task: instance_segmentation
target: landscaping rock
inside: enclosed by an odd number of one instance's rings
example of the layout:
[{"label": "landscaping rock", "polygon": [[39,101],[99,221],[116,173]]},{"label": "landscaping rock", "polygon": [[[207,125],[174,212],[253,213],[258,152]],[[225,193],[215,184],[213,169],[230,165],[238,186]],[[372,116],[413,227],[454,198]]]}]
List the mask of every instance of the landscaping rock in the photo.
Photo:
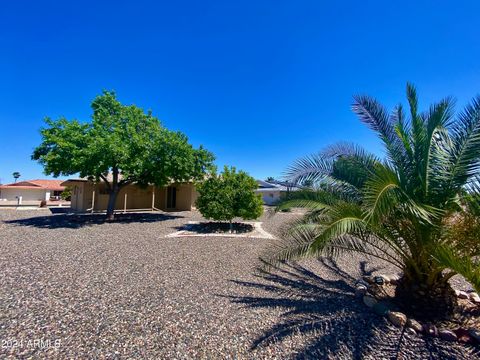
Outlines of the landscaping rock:
[{"label": "landscaping rock", "polygon": [[398,274],[390,274],[392,275],[388,275],[389,279],[389,283],[393,285],[398,285],[399,281],[400,283],[401,276]]},{"label": "landscaping rock", "polygon": [[463,328],[459,328],[455,330],[454,331],[454,332],[457,336],[458,341],[462,343],[471,343],[474,341],[470,335],[468,330],[467,330]]},{"label": "landscaping rock", "polygon": [[407,318],[406,315],[400,312],[389,312],[388,314],[388,318],[390,322],[394,325],[398,327],[403,327],[405,326],[407,322]]},{"label": "landscaping rock", "polygon": [[454,332],[447,329],[440,329],[438,332],[439,337],[444,340],[447,341],[457,341],[457,336]]},{"label": "landscaping rock", "polygon": [[469,294],[469,297],[472,302],[476,304],[480,304],[480,297],[478,293],[474,292],[473,292]]},{"label": "landscaping rock", "polygon": [[361,297],[366,294],[367,290],[367,286],[363,285],[364,284],[360,284],[356,286],[355,295],[357,297]]},{"label": "landscaping rock", "polygon": [[438,336],[438,330],[436,326],[432,324],[425,324],[424,327],[424,331],[426,335],[434,337]]},{"label": "landscaping rock", "polygon": [[381,302],[377,302],[372,308],[372,309],[377,315],[384,316],[388,313],[390,309],[389,308],[387,304]]},{"label": "landscaping rock", "polygon": [[413,336],[417,335],[417,333],[413,328],[409,327],[406,330],[407,333]]},{"label": "landscaping rock", "polygon": [[363,285],[368,288],[368,287],[370,284],[362,279],[358,280],[357,280],[355,284],[355,286],[362,285]]},{"label": "landscaping rock", "polygon": [[472,339],[473,338],[477,343],[480,343],[480,330],[474,329],[470,329],[469,328],[468,333]]},{"label": "landscaping rock", "polygon": [[383,275],[379,275],[384,278],[385,283],[390,283],[391,281],[391,276],[389,275],[381,274]]},{"label": "landscaping rock", "polygon": [[461,299],[468,299],[469,297],[468,293],[467,293],[464,291],[455,290],[456,296]]},{"label": "landscaping rock", "polygon": [[366,295],[363,298],[363,300],[364,304],[370,308],[372,308],[378,301],[374,298],[372,296]]},{"label": "landscaping rock", "polygon": [[408,327],[413,329],[416,333],[422,333],[423,331],[423,325],[414,319],[408,319],[407,321],[407,325]]},{"label": "landscaping rock", "polygon": [[373,276],[363,276],[362,279],[369,284],[373,284],[375,283],[374,278]]}]

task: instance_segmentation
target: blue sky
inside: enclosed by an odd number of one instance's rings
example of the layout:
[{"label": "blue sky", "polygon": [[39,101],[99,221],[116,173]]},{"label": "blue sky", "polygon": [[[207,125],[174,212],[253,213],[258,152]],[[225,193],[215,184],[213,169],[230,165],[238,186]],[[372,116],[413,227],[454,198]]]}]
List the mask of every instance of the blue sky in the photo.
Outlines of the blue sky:
[{"label": "blue sky", "polygon": [[217,155],[217,165],[235,165],[256,177],[279,176],[294,159],[317,151],[339,140],[355,141],[374,152],[381,152],[380,144],[350,111],[353,94],[362,93],[373,95],[389,107],[404,100],[405,82],[410,81],[417,85],[423,106],[446,95],[457,97],[459,108],[480,92],[480,28],[478,24],[480,2],[476,1],[230,1],[138,1],[16,1],[2,2],[0,14],[0,178],[5,184],[12,181],[11,172],[20,171],[23,179],[44,177],[41,166],[30,160],[32,149],[41,141],[38,132],[45,116],[90,119],[90,101],[104,89],[114,89],[122,102],[152,110],[168,128],[184,131],[195,145],[202,144]]}]

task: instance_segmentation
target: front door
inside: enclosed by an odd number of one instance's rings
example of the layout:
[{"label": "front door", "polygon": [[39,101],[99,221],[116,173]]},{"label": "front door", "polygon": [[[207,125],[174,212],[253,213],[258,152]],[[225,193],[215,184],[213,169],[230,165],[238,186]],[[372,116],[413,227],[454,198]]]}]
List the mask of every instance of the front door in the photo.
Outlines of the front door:
[{"label": "front door", "polygon": [[175,209],[176,207],[176,187],[170,186],[168,187],[167,188],[167,209]]}]

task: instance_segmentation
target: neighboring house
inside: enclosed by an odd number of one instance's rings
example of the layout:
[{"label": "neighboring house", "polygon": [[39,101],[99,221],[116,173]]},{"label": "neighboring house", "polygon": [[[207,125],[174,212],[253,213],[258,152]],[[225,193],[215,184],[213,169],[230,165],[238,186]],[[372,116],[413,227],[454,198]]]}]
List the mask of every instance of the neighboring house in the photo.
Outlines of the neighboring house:
[{"label": "neighboring house", "polygon": [[291,191],[296,191],[300,189],[292,184],[285,182],[278,181],[270,182],[259,180],[257,180],[258,187],[255,192],[262,195],[262,198],[265,205],[275,205],[285,196]]},{"label": "neighboring house", "polygon": [[[146,187],[142,187],[135,184],[131,184],[126,186],[121,189],[117,197],[115,207],[116,210],[153,210],[176,211],[188,211],[193,209],[197,197],[197,193],[194,185],[190,183],[180,183],[162,187],[157,187],[150,185]],[[63,186],[68,186],[72,188],[71,203],[71,209],[76,212],[81,212],[106,211],[109,197],[106,184],[104,181],[97,183],[84,178],[78,179],[70,179],[62,183]]]},{"label": "neighboring house", "polygon": [[0,206],[4,202],[14,202],[17,204],[38,204],[43,200],[47,201],[54,200],[59,200],[61,194],[65,188],[61,184],[64,180],[45,180],[37,179],[35,180],[21,181],[14,183],[4,185],[0,185]]}]

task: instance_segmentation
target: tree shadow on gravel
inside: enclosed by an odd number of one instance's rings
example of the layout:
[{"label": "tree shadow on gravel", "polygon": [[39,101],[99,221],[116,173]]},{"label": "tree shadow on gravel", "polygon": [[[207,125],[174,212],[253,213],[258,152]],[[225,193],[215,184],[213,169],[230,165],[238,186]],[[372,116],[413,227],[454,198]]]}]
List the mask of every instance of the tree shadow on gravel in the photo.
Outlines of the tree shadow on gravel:
[{"label": "tree shadow on gravel", "polygon": [[[333,260],[320,260],[327,278],[321,277],[301,265],[294,263],[286,263],[269,271],[259,269],[258,282],[232,281],[243,287],[258,289],[267,292],[266,297],[228,296],[233,303],[242,304],[249,308],[262,308],[283,309],[279,322],[264,331],[251,343],[251,350],[282,342],[291,336],[301,335],[303,345],[292,357],[296,359],[315,358],[346,358],[361,359],[368,356],[396,359],[413,357],[450,359],[459,358],[451,350],[448,343],[443,343],[436,339],[417,338],[415,344],[422,348],[421,353],[406,343],[408,335],[389,324],[384,318],[373,313],[355,295],[354,283],[359,278],[354,278],[342,269]],[[363,261],[359,266],[361,276],[370,275],[379,269],[369,268],[367,262]],[[335,280],[328,279],[330,273]]]},{"label": "tree shadow on gravel", "polygon": [[27,218],[3,221],[7,224],[10,224],[18,226],[23,226],[52,229],[65,228],[75,229],[87,226],[98,225],[109,223],[113,224],[118,223],[124,224],[127,223],[149,223],[175,219],[179,218],[183,218],[183,216],[174,215],[162,213],[127,213],[125,214],[115,214],[115,221],[106,221],[106,214],[61,214],[45,216],[38,216]]}]

